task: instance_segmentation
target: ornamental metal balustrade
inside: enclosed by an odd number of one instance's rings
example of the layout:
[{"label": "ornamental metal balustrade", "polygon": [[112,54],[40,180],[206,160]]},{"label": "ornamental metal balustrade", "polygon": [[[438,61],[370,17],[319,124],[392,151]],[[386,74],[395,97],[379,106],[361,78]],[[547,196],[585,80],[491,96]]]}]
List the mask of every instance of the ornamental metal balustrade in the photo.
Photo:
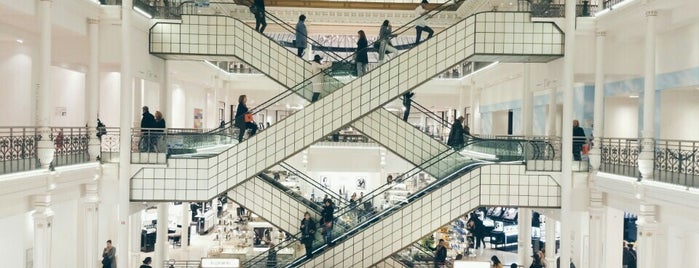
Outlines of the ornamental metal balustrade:
[{"label": "ornamental metal balustrade", "polygon": [[15,172],[26,171],[38,169],[40,165],[37,154],[37,144],[41,137],[37,127],[2,127],[0,130],[0,174],[5,174]]},{"label": "ornamental metal balustrade", "polygon": [[[699,188],[699,158],[696,153],[699,151],[699,142],[695,141],[673,140],[667,140],[659,139],[654,141],[654,168],[652,180],[678,185],[695,188]],[[642,178],[638,168],[638,158],[641,151],[641,143],[639,139],[631,138],[601,138],[601,160],[600,171],[626,176],[637,178]]]},{"label": "ornamental metal balustrade", "polygon": [[53,167],[79,164],[88,162],[90,159],[88,151],[88,145],[90,137],[88,135],[88,129],[85,127],[56,127],[51,129],[49,136],[54,145],[54,159],[52,163]]}]

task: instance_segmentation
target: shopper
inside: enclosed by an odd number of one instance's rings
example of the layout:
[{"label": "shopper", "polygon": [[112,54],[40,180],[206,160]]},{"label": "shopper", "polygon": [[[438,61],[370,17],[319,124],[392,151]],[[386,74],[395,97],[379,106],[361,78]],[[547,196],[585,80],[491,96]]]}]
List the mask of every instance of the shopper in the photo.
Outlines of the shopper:
[{"label": "shopper", "polygon": [[147,257],[143,260],[143,264],[138,268],[152,268],[151,264],[152,262],[152,261],[151,257]]},{"label": "shopper", "polygon": [[517,263],[512,263],[510,266],[510,268],[518,268],[518,267]]},{"label": "shopper", "polygon": [[375,42],[379,42],[379,63],[383,63],[386,52],[397,54],[398,50],[390,44],[390,39],[395,37],[398,35],[392,34],[392,27],[389,20],[385,20],[380,28],[379,39]]},{"label": "shopper", "polygon": [[635,253],[631,251],[631,250],[627,241],[623,241],[623,245],[622,262],[623,268],[636,268],[637,266],[637,262]]},{"label": "shopper", "polygon": [[333,219],[334,207],[332,201],[327,198],[324,202],[322,213],[323,233],[325,239],[325,243],[331,245],[333,224],[334,224]]},{"label": "shopper", "polygon": [[407,121],[410,111],[412,100],[413,95],[414,97],[414,93],[409,91],[403,94],[403,104],[405,109],[404,112],[403,116],[403,120],[407,122]]},{"label": "shopper", "polygon": [[464,116],[459,116],[452,125],[447,142],[447,145],[450,146],[455,149],[460,149],[464,144],[465,143],[463,134],[464,130],[463,131],[463,126]]},{"label": "shopper", "polygon": [[307,43],[307,29],[305,25],[306,16],[301,14],[295,28],[295,46],[297,49],[297,56],[302,57],[303,57],[304,51],[306,49]]},{"label": "shopper", "polygon": [[149,111],[148,106],[142,106],[142,119],[140,124],[142,135],[141,141],[139,143],[139,148],[141,152],[151,152],[153,148],[152,147],[152,141],[151,132],[152,132],[151,128],[155,128],[156,124],[155,118]]},{"label": "shopper", "polygon": [[239,142],[242,142],[243,137],[246,130],[250,129],[249,137],[251,137],[255,134],[257,130],[257,126],[253,120],[246,120],[246,117],[252,117],[251,114],[246,116],[246,114],[249,114],[249,110],[246,104],[247,100],[247,95],[240,95],[238,101],[238,105],[235,117],[235,122],[236,126],[240,129],[238,136]]},{"label": "shopper", "polygon": [[[467,223],[467,229],[472,235],[474,239],[474,245],[476,250],[479,250],[479,254],[482,254],[483,250],[485,247],[485,243],[484,239],[485,235],[485,228],[482,222],[478,217],[476,213],[472,213]],[[480,248],[482,243],[483,249]]]},{"label": "shopper", "polygon": [[430,27],[426,25],[427,16],[423,16],[430,12],[425,9],[428,2],[427,0],[422,0],[421,4],[415,9],[416,18],[415,22],[416,34],[416,38],[415,45],[418,45],[421,41],[421,36],[423,31],[429,33],[427,39],[431,38],[434,32]]},{"label": "shopper", "polygon": [[275,247],[275,245],[272,241],[268,241],[269,248],[267,252],[267,267],[277,267],[277,252],[274,247]]},{"label": "shopper", "polygon": [[116,267],[116,263],[115,258],[116,250],[112,245],[112,241],[107,239],[106,246],[103,251],[102,258],[102,267],[105,268],[112,268]]},{"label": "shopper", "polygon": [[311,62],[312,77],[312,85],[313,93],[311,101],[312,103],[318,100],[322,91],[325,74],[320,74],[326,69],[331,67],[332,62],[322,62],[322,57],[316,54]]},{"label": "shopper", "polygon": [[365,32],[362,30],[358,31],[359,38],[357,42],[357,50],[355,55],[355,59],[357,71],[357,78],[363,75],[367,72],[368,56],[368,41]]},{"label": "shopper", "polygon": [[503,268],[503,264],[502,263],[496,255],[493,255],[491,258],[491,268]]},{"label": "shopper", "polygon": [[251,11],[255,17],[256,24],[255,28],[257,32],[261,34],[263,33],[267,25],[265,15],[265,5],[264,0],[254,0],[253,4],[251,7]]},{"label": "shopper", "polygon": [[160,111],[156,111],[155,114],[155,123],[154,128],[156,128],[157,129],[152,131],[154,132],[152,139],[152,145],[153,149],[157,152],[159,152],[158,147],[158,141],[162,138],[164,133],[166,129],[166,122],[163,117],[163,115]]},{"label": "shopper", "polygon": [[442,239],[440,239],[437,246],[434,250],[435,257],[434,260],[434,266],[435,268],[440,267],[445,267],[445,264],[447,255],[446,242]]},{"label": "shopper", "polygon": [[393,177],[392,175],[388,175],[386,181],[387,179],[387,184],[389,184],[393,183]]},{"label": "shopper", "polygon": [[575,161],[580,161],[581,159],[581,154],[582,148],[584,144],[586,141],[586,136],[584,130],[580,127],[579,126],[579,121],[577,120],[573,120],[573,157]]},{"label": "shopper", "polygon": [[314,238],[316,227],[315,223],[311,217],[311,215],[308,211],[304,213],[304,218],[301,222],[300,227],[301,235],[302,233],[301,241],[304,245],[306,252],[307,259],[311,259],[313,250],[312,246]]}]

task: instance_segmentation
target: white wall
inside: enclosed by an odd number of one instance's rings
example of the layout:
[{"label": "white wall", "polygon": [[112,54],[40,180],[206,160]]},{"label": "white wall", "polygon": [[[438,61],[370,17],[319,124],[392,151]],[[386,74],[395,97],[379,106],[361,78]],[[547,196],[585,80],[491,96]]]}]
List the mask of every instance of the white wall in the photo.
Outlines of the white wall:
[{"label": "white wall", "polygon": [[100,100],[99,117],[104,124],[108,127],[119,127],[120,114],[120,82],[121,76],[119,72],[102,72],[100,75]]},{"label": "white wall", "polygon": [[77,267],[78,258],[77,245],[78,241],[77,226],[78,215],[77,210],[77,205],[78,199],[73,199],[51,205],[51,208],[54,212],[52,228],[51,249],[52,249],[51,258],[51,263],[52,267]]},{"label": "white wall", "polygon": [[657,53],[656,69],[658,73],[664,73],[683,70],[693,67],[699,66],[699,41],[699,22],[695,22],[685,26],[666,32],[660,33],[658,36],[656,49]]},{"label": "white wall", "polygon": [[5,126],[30,126],[34,124],[34,116],[35,112],[34,103],[30,102],[33,95],[32,76],[32,57],[31,49],[28,45],[20,44],[13,42],[0,42],[0,80],[4,84],[0,88],[0,113],[6,116],[0,116],[0,125]]},{"label": "white wall", "polygon": [[29,212],[11,215],[4,215],[0,219],[0,236],[2,236],[2,240],[0,240],[0,259],[2,259],[3,267],[25,267],[25,256],[26,250],[33,247],[33,230],[31,216]]},{"label": "white wall", "polygon": [[504,111],[499,111],[493,112],[492,119],[492,134],[495,135],[507,135],[508,125],[508,111],[506,110],[502,110]]},{"label": "white wall", "polygon": [[[53,66],[51,69],[51,105],[50,109],[51,117],[50,126],[65,126],[67,127],[84,126],[86,122],[85,107],[85,74],[80,72],[70,70]],[[59,107],[66,107],[66,115],[62,116],[53,109]]]},{"label": "white wall", "polygon": [[604,137],[627,138],[634,138],[638,137],[638,116],[639,106],[637,98],[621,97],[606,97],[605,100],[604,127]]},{"label": "white wall", "polygon": [[661,92],[660,120],[660,132],[659,134],[661,139],[699,140],[699,124],[696,124],[699,113],[699,90],[695,89],[688,89],[684,90],[666,90]]}]

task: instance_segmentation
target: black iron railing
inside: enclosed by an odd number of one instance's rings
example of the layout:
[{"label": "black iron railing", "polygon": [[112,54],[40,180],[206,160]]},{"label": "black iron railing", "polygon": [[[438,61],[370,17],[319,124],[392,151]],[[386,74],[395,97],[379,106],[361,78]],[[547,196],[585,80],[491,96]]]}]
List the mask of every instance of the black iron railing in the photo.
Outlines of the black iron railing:
[{"label": "black iron railing", "polygon": [[14,172],[27,171],[37,169],[40,165],[37,154],[37,144],[41,137],[36,127],[4,127],[0,129],[0,174],[5,174]]},{"label": "black iron railing", "polygon": [[699,149],[699,142],[694,141],[672,140],[656,140],[655,144],[654,161],[654,173],[653,178],[658,181],[691,187],[699,187],[699,159],[698,155]]},{"label": "black iron railing", "polygon": [[85,163],[90,159],[88,151],[88,147],[89,139],[88,132],[86,127],[57,127],[51,128],[51,132],[49,136],[54,145],[54,159],[52,165],[53,167]]}]

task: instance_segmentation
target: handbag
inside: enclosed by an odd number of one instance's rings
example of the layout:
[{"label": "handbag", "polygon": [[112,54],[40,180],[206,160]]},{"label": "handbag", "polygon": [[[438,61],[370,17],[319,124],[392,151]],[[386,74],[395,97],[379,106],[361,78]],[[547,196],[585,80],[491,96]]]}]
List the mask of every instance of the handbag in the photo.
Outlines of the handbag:
[{"label": "handbag", "polygon": [[253,119],[253,115],[251,113],[248,113],[244,114],[244,122],[249,123],[249,122],[253,122],[254,121]]}]

